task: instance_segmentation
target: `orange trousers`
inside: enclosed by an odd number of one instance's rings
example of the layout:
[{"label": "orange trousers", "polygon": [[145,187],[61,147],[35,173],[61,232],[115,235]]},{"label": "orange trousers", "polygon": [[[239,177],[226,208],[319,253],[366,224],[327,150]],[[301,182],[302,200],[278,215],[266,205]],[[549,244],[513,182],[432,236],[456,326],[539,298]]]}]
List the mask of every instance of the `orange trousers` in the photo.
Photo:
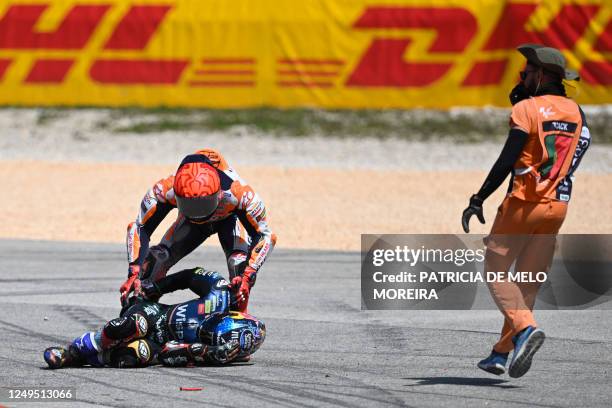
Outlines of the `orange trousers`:
[{"label": "orange trousers", "polygon": [[[531,272],[533,277],[538,272],[548,272],[554,253],[557,234],[565,218],[567,207],[566,202],[554,201],[541,203],[529,202],[507,196],[499,208],[489,236],[485,240],[487,247],[485,262],[485,272],[491,271],[507,273],[516,260],[514,271]],[[540,283],[499,281],[487,283],[492,296],[505,318],[499,341],[494,345],[494,350],[501,353],[510,352],[514,347],[512,337],[528,326],[537,326],[532,312]]]}]

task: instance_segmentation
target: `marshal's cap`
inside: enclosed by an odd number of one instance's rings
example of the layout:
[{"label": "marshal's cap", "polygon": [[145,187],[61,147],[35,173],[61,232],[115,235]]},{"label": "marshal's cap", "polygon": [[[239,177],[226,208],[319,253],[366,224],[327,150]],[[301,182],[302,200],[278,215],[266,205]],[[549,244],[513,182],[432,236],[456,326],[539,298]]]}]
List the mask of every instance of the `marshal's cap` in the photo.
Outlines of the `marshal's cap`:
[{"label": "marshal's cap", "polygon": [[579,76],[577,72],[573,70],[567,69],[567,65],[566,60],[562,53],[557,48],[548,47],[537,44],[523,44],[516,48],[527,60],[530,63],[560,75],[562,79],[571,80],[580,80]]}]

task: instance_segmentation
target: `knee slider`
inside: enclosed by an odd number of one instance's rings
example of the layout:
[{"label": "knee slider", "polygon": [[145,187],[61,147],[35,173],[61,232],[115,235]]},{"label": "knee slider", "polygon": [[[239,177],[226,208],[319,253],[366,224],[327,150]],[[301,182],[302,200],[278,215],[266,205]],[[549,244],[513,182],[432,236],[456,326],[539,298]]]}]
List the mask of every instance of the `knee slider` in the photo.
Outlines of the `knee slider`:
[{"label": "knee slider", "polygon": [[170,258],[170,252],[168,248],[166,246],[162,245],[156,245],[149,248],[149,256],[153,257],[157,262],[163,262],[161,263],[167,262]]},{"label": "knee slider", "polygon": [[110,339],[117,340],[126,340],[143,337],[146,335],[148,328],[148,323],[146,319],[142,314],[134,313],[134,314],[113,319],[106,324],[103,330],[104,336]]},{"label": "knee slider", "polygon": [[243,252],[234,252],[228,257],[227,261],[230,280],[237,276],[241,276],[243,274],[244,270],[247,265],[247,254]]},{"label": "knee slider", "polygon": [[165,276],[169,268],[170,258],[170,252],[168,248],[162,245],[157,245],[149,248],[149,251],[143,263],[142,270],[142,278],[150,278],[154,280]]}]

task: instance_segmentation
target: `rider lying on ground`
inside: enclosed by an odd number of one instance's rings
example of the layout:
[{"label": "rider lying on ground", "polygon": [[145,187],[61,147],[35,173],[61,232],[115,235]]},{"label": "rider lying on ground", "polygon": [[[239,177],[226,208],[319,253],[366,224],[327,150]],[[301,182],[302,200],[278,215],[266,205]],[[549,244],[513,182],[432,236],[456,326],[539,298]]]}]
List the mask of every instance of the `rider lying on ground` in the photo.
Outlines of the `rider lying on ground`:
[{"label": "rider lying on ground", "polygon": [[[227,281],[214,271],[207,271],[202,268],[185,269],[154,282],[142,281],[143,297],[132,297],[130,306],[123,309],[120,316],[108,322],[100,330],[88,332],[75,339],[66,347],[50,347],[45,350],[44,358],[50,368],[57,368],[90,365],[98,367],[105,366],[124,368],[145,366],[159,363],[169,366],[182,366],[196,364],[223,364],[235,361],[248,361],[250,357],[261,345],[265,338],[265,324],[254,317],[244,313],[230,311],[231,305],[235,303],[235,296],[230,293]],[[179,304],[167,305],[156,302],[164,294],[188,288],[199,297]]]}]

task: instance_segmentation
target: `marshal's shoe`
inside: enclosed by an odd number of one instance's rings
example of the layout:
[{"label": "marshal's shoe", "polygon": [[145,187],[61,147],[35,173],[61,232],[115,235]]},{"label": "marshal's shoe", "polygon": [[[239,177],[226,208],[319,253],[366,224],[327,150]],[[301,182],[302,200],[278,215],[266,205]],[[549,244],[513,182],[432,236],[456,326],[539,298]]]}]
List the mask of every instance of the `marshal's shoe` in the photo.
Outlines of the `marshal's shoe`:
[{"label": "marshal's shoe", "polygon": [[506,369],[505,367],[506,365],[509,353],[500,353],[492,350],[491,354],[486,358],[482,360],[477,364],[478,368],[495,375],[501,375],[505,373]]},{"label": "marshal's shoe", "polygon": [[542,330],[529,326],[512,338],[513,342],[515,346],[512,359],[509,368],[509,375],[514,378],[518,378],[524,375],[530,369],[533,357],[545,340],[545,334]]}]

